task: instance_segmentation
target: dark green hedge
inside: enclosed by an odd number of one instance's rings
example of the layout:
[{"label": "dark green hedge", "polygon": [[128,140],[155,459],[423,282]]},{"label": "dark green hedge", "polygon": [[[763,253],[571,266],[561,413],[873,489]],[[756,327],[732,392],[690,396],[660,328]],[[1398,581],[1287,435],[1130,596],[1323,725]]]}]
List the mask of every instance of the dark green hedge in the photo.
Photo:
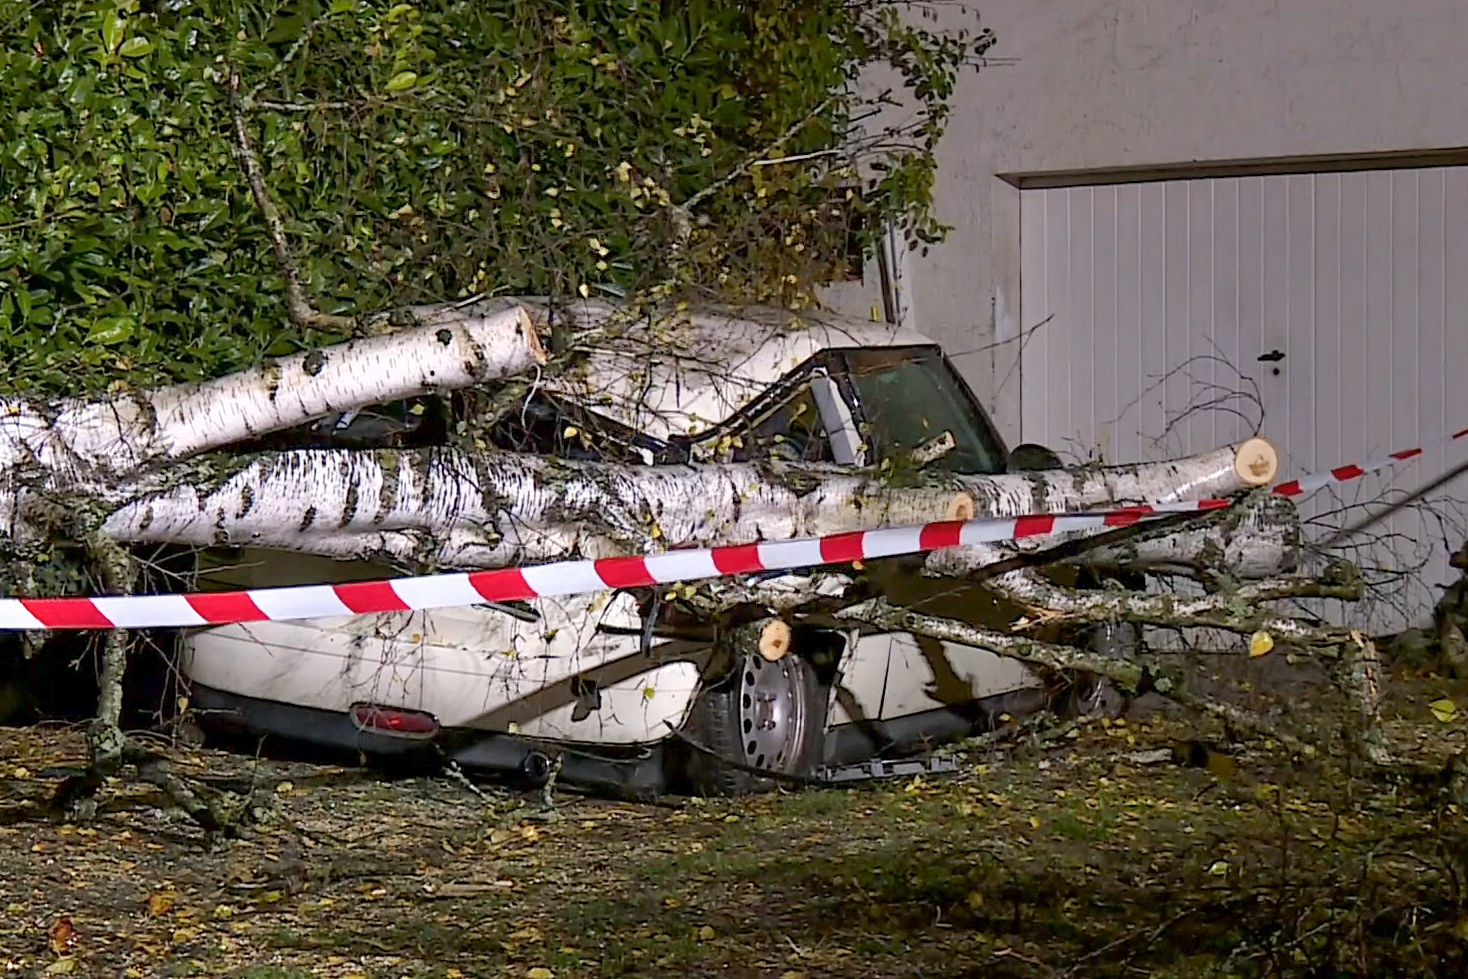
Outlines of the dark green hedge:
[{"label": "dark green hedge", "polygon": [[239,166],[226,78],[237,71],[242,108],[312,302],[325,312],[360,315],[402,304],[454,299],[475,293],[635,291],[666,277],[672,203],[719,185],[700,205],[689,253],[695,284],[734,297],[800,303],[844,262],[845,172],[834,154],[730,176],[796,126],[781,155],[818,153],[836,146],[865,106],[849,83],[869,63],[895,64],[927,113],[905,148],[885,150],[863,205],[879,218],[908,213],[915,242],[942,236],[928,209],[933,146],[956,71],[988,48],[988,35],[941,36],[920,31],[883,0],[667,0],[467,0],[413,5],[382,0],[0,1],[0,345],[8,388],[51,393],[209,376],[334,336],[291,328],[265,230]]}]

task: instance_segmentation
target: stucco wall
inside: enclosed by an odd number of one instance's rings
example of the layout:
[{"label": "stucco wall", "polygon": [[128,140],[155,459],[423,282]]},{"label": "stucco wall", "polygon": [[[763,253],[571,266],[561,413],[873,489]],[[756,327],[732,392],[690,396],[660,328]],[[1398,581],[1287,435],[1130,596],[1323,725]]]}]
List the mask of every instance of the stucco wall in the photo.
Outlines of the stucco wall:
[{"label": "stucco wall", "polygon": [[[944,341],[1010,438],[1018,423],[1016,343],[1026,325],[1019,320],[1019,191],[998,176],[1153,165],[1170,168],[1197,162],[1468,147],[1468,2],[1459,0],[978,0],[982,21],[999,35],[994,57],[1013,62],[964,77],[955,99],[957,107],[940,152],[939,207],[944,220],[956,226],[948,242],[924,258],[912,256],[907,282],[914,326]],[[971,24],[974,7],[951,7],[939,15],[954,24]],[[866,313],[871,297],[851,295],[851,308]]]}]

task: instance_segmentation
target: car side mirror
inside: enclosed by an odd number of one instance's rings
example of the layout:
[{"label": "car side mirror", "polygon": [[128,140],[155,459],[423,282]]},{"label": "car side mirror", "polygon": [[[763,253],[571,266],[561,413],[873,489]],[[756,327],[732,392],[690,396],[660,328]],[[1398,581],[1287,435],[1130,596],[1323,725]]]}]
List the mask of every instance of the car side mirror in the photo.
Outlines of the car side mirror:
[{"label": "car side mirror", "polygon": [[1041,445],[1032,443],[1024,443],[1013,448],[1009,453],[1006,470],[1010,472],[1048,470],[1063,468],[1063,463],[1055,452]]}]

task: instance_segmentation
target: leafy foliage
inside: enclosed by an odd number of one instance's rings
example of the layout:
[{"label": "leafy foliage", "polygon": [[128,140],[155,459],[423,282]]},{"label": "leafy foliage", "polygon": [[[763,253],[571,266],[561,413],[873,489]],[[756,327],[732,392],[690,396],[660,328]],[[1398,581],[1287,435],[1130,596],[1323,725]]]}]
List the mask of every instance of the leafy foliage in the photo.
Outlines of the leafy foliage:
[{"label": "leafy foliage", "polygon": [[[843,268],[852,215],[864,212],[863,228],[901,217],[914,248],[947,230],[930,214],[933,153],[958,70],[982,57],[993,36],[928,33],[887,0],[678,0],[465,0],[427,5],[367,0],[66,0],[46,4],[0,0],[0,342],[11,388],[50,393],[205,377],[340,336],[291,326],[264,224],[242,173],[232,123],[232,106],[241,108],[310,300],[324,312],[358,316],[406,304],[448,301],[479,293],[646,295],[701,286],[726,298],[801,304]],[[873,64],[895,67],[920,113],[907,129],[861,134],[874,102],[857,94],[855,80]]]}]

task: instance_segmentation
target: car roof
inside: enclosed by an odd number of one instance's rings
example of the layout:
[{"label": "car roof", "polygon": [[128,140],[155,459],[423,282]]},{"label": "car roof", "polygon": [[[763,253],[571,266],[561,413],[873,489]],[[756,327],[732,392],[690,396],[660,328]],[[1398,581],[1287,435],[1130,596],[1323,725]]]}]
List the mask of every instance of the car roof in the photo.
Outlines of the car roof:
[{"label": "car roof", "polygon": [[653,325],[620,326],[615,314],[623,307],[593,299],[550,305],[545,299],[509,299],[501,302],[521,305],[540,323],[569,318],[581,333],[610,325],[610,334],[589,344],[580,363],[548,380],[540,388],[594,410],[631,429],[659,439],[696,436],[725,421],[805,361],[825,350],[937,345],[919,332],[888,323],[855,319],[824,311],[794,311],[758,306],[697,306]]}]

